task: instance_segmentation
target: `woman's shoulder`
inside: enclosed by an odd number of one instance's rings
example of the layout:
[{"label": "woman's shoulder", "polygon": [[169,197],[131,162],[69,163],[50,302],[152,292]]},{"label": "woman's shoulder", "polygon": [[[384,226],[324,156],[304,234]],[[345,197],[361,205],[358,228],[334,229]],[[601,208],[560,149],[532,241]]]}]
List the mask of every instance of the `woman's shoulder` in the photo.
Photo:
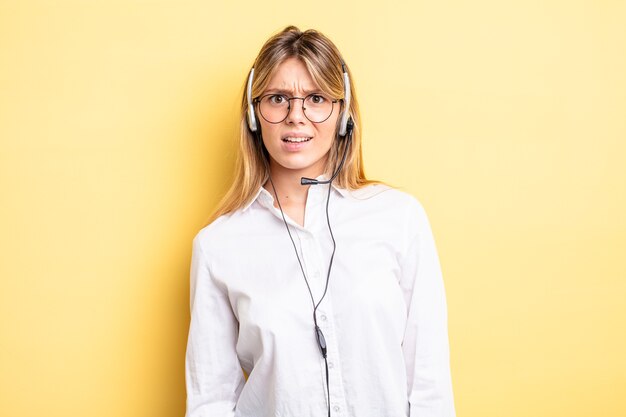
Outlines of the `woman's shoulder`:
[{"label": "woman's shoulder", "polygon": [[194,245],[200,245],[206,250],[211,250],[214,245],[220,246],[220,242],[224,243],[227,241],[241,237],[245,238],[247,231],[245,226],[242,222],[237,220],[241,215],[241,210],[238,210],[231,213],[221,215],[210,223],[201,228],[196,234],[193,240]]},{"label": "woman's shoulder", "polygon": [[410,229],[421,228],[429,223],[426,211],[420,200],[414,194],[396,187],[381,183],[374,183],[361,188],[349,191],[348,193],[355,204],[363,205],[363,210],[370,212],[375,212],[379,213],[380,217],[401,225]]},{"label": "woman's shoulder", "polygon": [[351,198],[355,200],[365,201],[370,200],[380,204],[401,209],[423,210],[423,206],[417,197],[408,192],[392,186],[382,183],[372,183],[360,188],[347,191]]}]

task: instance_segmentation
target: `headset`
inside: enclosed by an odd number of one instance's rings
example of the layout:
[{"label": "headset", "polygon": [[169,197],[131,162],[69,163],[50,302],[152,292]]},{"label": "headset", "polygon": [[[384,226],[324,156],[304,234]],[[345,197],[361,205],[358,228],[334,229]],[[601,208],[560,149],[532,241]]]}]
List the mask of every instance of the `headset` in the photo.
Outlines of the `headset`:
[{"label": "headset", "polygon": [[[354,124],[352,119],[349,114],[351,99],[350,79],[344,62],[341,63],[343,75],[344,87],[344,97],[343,101],[344,107],[340,117],[338,133],[339,139],[346,139],[343,155],[339,165],[329,180],[320,180],[303,177],[301,177],[301,185],[310,185],[329,184],[328,193],[326,203],[326,215],[330,234],[333,244],[333,248],[329,264],[324,292],[321,298],[316,303],[312,293],[294,240],[287,222],[271,176],[269,176],[269,181],[273,189],[282,217],[285,226],[293,246],[299,265],[310,295],[313,306],[313,318],[316,338],[320,351],[325,362],[326,372],[326,389],[328,397],[328,417],[331,416],[330,406],[329,375],[327,356],[327,345],[323,334],[317,322],[316,310],[326,295],[328,288],[329,280],[336,248],[336,244],[330,222],[328,211],[332,182],[340,172],[346,159],[347,151],[351,141]],[[261,143],[261,138],[258,126],[252,95],[252,87],[254,76],[254,66],[250,72],[247,83],[246,93],[247,97],[247,121],[249,129],[257,138]]]},{"label": "headset", "polygon": [[[345,137],[349,132],[349,125],[352,121],[349,114],[351,99],[350,79],[344,62],[342,61],[342,68],[344,84],[344,96],[343,100],[344,108],[341,115],[339,129],[338,133],[339,137]],[[254,66],[250,72],[247,83],[246,93],[248,106],[247,109],[247,118],[248,126],[251,132],[258,132],[258,124],[252,96],[252,87],[254,76]]]}]

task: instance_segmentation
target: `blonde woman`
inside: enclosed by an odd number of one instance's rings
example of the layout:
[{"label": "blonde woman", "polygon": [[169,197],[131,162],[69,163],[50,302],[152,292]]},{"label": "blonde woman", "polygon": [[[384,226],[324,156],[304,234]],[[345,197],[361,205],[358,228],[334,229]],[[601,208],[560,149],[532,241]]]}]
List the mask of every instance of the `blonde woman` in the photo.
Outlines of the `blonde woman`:
[{"label": "blonde woman", "polygon": [[336,417],[451,417],[455,415],[449,365],[446,300],[436,247],[425,211],[414,197],[365,177],[362,162],[359,108],[348,66],[333,43],[320,32],[289,27],[266,41],[252,67],[242,101],[239,151],[234,182],[210,221],[194,238],[191,271],[191,320],[186,357],[187,417]]}]

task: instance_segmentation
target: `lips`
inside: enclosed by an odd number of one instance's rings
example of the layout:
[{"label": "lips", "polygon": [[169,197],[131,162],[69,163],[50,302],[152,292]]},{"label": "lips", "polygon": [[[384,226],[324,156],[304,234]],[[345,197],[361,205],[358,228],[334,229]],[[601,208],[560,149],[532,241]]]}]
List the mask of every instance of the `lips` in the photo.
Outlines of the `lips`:
[{"label": "lips", "polygon": [[282,139],[283,142],[294,143],[301,143],[310,141],[313,138],[311,137],[305,137],[297,136],[299,137],[293,136],[287,136]]}]

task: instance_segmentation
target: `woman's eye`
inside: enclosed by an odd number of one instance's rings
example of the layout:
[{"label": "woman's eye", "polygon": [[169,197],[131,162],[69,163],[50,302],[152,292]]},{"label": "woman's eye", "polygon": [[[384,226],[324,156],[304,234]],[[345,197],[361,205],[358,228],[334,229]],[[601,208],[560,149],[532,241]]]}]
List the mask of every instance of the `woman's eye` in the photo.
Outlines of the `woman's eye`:
[{"label": "woman's eye", "polygon": [[270,102],[273,104],[282,104],[285,100],[285,98],[281,95],[274,95],[270,96]]},{"label": "woman's eye", "polygon": [[312,103],[316,104],[320,104],[324,102],[325,100],[325,98],[323,96],[319,95],[312,95],[311,98]]}]

